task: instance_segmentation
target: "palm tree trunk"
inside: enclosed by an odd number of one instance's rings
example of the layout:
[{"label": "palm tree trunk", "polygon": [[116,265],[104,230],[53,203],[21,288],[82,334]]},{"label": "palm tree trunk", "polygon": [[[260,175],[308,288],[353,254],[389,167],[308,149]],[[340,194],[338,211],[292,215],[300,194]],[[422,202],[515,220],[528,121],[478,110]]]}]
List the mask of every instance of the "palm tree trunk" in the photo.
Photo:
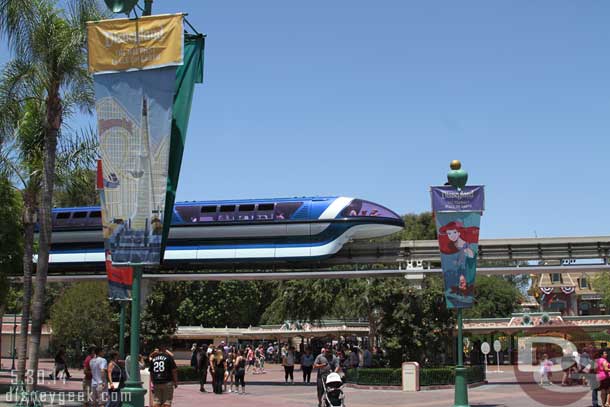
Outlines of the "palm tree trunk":
[{"label": "palm tree trunk", "polygon": [[24,210],[23,214],[24,236],[23,275],[23,302],[21,323],[20,330],[20,342],[18,348],[18,370],[17,374],[19,383],[25,383],[25,375],[27,354],[28,338],[28,328],[30,316],[30,310],[32,295],[33,245],[34,247],[34,227],[36,220],[36,213],[35,209],[36,203],[36,193],[27,187],[24,194]]},{"label": "palm tree trunk", "polygon": [[38,259],[33,302],[30,344],[30,370],[34,372],[32,381],[28,385],[28,391],[36,390],[37,382],[39,357],[40,353],[41,335],[44,314],[45,296],[45,291],[48,269],[49,253],[52,229],[52,205],[56,155],[57,139],[61,123],[62,111],[61,101],[59,93],[59,82],[57,81],[50,86],[46,103],[47,108],[46,115],[47,120],[45,132],[41,200],[39,222],[40,226]]}]

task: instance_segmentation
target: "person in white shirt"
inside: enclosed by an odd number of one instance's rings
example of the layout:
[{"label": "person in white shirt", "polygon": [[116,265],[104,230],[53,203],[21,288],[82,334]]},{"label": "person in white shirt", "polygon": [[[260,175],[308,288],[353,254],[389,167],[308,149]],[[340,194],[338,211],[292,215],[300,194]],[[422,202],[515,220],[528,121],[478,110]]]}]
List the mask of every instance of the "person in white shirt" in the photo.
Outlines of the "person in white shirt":
[{"label": "person in white shirt", "polygon": [[101,349],[96,352],[96,356],[90,362],[91,373],[92,377],[91,381],[92,399],[92,406],[97,407],[102,407],[106,405],[107,393],[107,362],[104,357],[105,353],[103,349]]},{"label": "person in white shirt", "polygon": [[285,372],[285,381],[287,385],[289,377],[291,385],[294,383],[294,379],[293,375],[294,371],[294,366],[295,360],[294,349],[291,345],[288,349],[286,353],[282,359],[282,364],[284,368]]}]

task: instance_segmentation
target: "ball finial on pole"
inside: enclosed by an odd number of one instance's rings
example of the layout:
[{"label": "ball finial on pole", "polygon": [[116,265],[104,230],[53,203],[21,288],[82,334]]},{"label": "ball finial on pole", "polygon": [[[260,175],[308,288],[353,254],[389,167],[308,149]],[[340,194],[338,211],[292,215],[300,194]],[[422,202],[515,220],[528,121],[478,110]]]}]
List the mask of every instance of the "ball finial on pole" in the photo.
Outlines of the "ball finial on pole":
[{"label": "ball finial on pole", "polygon": [[468,178],[468,173],[461,168],[461,162],[458,160],[453,160],[450,164],[451,171],[449,171],[447,175],[448,183],[452,186],[460,190],[466,185]]}]

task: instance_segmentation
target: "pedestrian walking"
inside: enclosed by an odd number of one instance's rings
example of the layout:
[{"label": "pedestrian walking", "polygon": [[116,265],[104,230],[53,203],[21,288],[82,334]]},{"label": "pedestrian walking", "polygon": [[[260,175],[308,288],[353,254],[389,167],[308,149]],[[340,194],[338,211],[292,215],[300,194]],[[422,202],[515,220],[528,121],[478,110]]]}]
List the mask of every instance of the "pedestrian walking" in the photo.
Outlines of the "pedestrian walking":
[{"label": "pedestrian walking", "polygon": [[598,358],[596,362],[597,380],[599,384],[599,388],[602,404],[603,406],[607,406],[610,402],[610,396],[609,392],[610,384],[610,365],[608,361],[608,355],[607,351],[603,351],[600,358]]},{"label": "pedestrian walking", "polygon": [[92,379],[90,362],[96,355],[96,350],[95,346],[90,346],[88,349],[88,354],[83,363],[84,378],[83,379],[83,396],[85,401],[84,404],[86,406],[92,406]]},{"label": "pedestrian walking", "polygon": [[213,390],[215,394],[222,394],[223,384],[225,375],[226,367],[226,361],[223,355],[223,351],[221,349],[217,349],[211,361],[211,370],[213,381]]},{"label": "pedestrian walking", "polygon": [[92,379],[91,378],[92,394],[92,406],[97,407],[105,406],[106,402],[107,380],[107,360],[104,358],[105,354],[104,349],[98,349],[94,358],[91,359],[90,364]]},{"label": "pedestrian walking", "polygon": [[552,369],[553,363],[545,352],[542,357],[540,364],[540,386],[547,384],[552,385],[551,373]]},{"label": "pedestrian walking", "polygon": [[226,367],[228,368],[225,375],[224,388],[225,393],[227,390],[227,382],[229,382],[229,388],[228,392],[231,393],[234,391],[235,371],[235,360],[236,356],[234,352],[230,351],[227,356]]},{"label": "pedestrian walking", "polygon": [[207,352],[207,347],[205,347],[200,349],[199,355],[197,361],[197,371],[199,376],[200,388],[200,392],[208,392],[205,388],[205,384],[207,384],[207,380],[209,365],[209,355]]},{"label": "pedestrian walking", "polygon": [[367,345],[363,353],[363,367],[366,368],[371,368],[372,366],[372,364],[373,356]]},{"label": "pedestrian walking", "polygon": [[106,407],[121,407],[122,403],[121,396],[121,389],[124,385],[123,369],[118,364],[118,351],[111,351],[109,354],[109,361],[107,371],[108,397]]},{"label": "pedestrian walking", "polygon": [[304,353],[301,358],[301,366],[303,377],[303,383],[310,383],[311,379],[311,374],[313,365],[315,358],[312,353],[310,347],[306,347]]},{"label": "pedestrian walking", "polygon": [[71,377],[67,367],[65,349],[62,345],[58,351],[55,356],[54,361],[54,373],[50,377],[58,380],[60,372],[63,372],[64,379],[70,379]]},{"label": "pedestrian walking", "polygon": [[329,374],[333,372],[340,372],[340,367],[339,360],[332,352],[331,345],[327,343],[327,347],[322,349],[322,353],[316,357],[313,367],[317,372],[317,386],[318,406],[322,407],[322,398],[324,390],[324,382]]},{"label": "pedestrian walking", "polygon": [[295,360],[294,347],[290,346],[282,359],[282,364],[284,368],[285,374],[285,383],[288,384],[288,380],[290,377],[290,383],[294,385],[294,366]]},{"label": "pedestrian walking", "polygon": [[[248,345],[246,349],[247,369],[248,373],[251,369],[255,369],[255,361],[254,352],[254,351],[250,345]],[[256,373],[256,369],[254,372],[252,373]]]},{"label": "pedestrian walking", "polygon": [[[237,356],[235,362],[235,372],[236,390],[238,394],[246,394],[245,393],[245,383],[246,363],[246,359],[242,350],[237,350]],[[241,393],[239,388],[241,384]]]},{"label": "pedestrian walking", "polygon": [[156,349],[150,356],[150,365],[149,370],[151,374],[151,380],[153,384],[153,407],[159,407],[163,406],[167,407],[171,406],[175,389],[178,387],[177,380],[177,367],[172,354],[167,349],[167,341],[164,340],[157,351]]}]

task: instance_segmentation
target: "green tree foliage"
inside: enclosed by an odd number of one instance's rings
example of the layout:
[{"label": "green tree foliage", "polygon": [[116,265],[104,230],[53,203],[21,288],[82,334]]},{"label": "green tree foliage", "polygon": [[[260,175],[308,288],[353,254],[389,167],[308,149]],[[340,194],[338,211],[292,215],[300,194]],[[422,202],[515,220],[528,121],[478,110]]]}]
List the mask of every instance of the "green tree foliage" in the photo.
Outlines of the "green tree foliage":
[{"label": "green tree foliage", "polygon": [[198,281],[196,282],[184,282],[158,283],[154,285],[151,292],[146,301],[146,306],[142,316],[142,334],[144,339],[152,344],[161,337],[173,334],[178,325],[184,325],[214,327],[226,326],[231,327],[241,327],[254,326],[260,323],[262,314],[273,299],[272,295],[274,283],[270,282],[238,281]]},{"label": "green tree foliage", "polygon": [[80,350],[84,346],[92,344],[99,346],[114,345],[117,341],[117,331],[116,318],[107,298],[107,284],[102,282],[80,282],[72,285],[60,295],[52,306],[50,324],[53,330],[53,338],[56,344],[63,345],[67,348]]},{"label": "green tree foliage", "polygon": [[602,272],[598,273],[592,281],[592,285],[594,290],[600,293],[602,300],[603,304],[605,305],[606,309],[610,309],[610,272]]},{"label": "green tree foliage", "polygon": [[186,294],[178,309],[178,319],[180,324],[187,325],[245,327],[258,324],[261,318],[261,314],[269,303],[269,293],[268,289],[269,283],[248,281],[212,281],[208,282],[199,282],[187,283],[184,287]]},{"label": "green tree foliage", "polygon": [[522,296],[514,280],[508,280],[498,276],[477,276],[475,284],[475,304],[472,309],[468,309],[465,313],[465,318],[487,318],[506,317],[510,316],[517,306]]},{"label": "green tree foliage", "polygon": [[21,270],[21,266],[23,245],[22,236],[23,236],[20,219],[21,209],[21,203],[19,194],[13,189],[7,179],[0,178],[0,280],[0,305],[4,304],[4,295],[8,290],[8,282],[5,276],[19,274]]},{"label": "green tree foliage", "polygon": [[[146,299],[146,304],[141,316],[141,337],[148,343],[153,344],[162,337],[172,335],[175,331],[178,324],[178,308],[185,297],[184,282],[159,282],[154,285],[151,292]],[[150,351],[153,349],[144,349],[144,351]]]},{"label": "green tree foliage", "polygon": [[434,218],[432,212],[425,212],[418,214],[407,214],[402,217],[405,223],[405,228],[401,231],[387,237],[380,239],[381,241],[420,240],[436,240],[436,227]]},{"label": "green tree foliage", "polygon": [[425,278],[420,288],[412,286],[404,279],[385,279],[381,283],[378,291],[386,293],[381,297],[377,297],[373,299],[380,315],[380,322],[378,332],[382,339],[383,345],[387,350],[391,366],[398,367],[404,361],[418,361],[424,365],[432,365],[441,363],[445,361],[452,342],[452,331],[455,325],[454,313],[446,307],[443,292],[443,282],[441,278],[435,276]]}]

